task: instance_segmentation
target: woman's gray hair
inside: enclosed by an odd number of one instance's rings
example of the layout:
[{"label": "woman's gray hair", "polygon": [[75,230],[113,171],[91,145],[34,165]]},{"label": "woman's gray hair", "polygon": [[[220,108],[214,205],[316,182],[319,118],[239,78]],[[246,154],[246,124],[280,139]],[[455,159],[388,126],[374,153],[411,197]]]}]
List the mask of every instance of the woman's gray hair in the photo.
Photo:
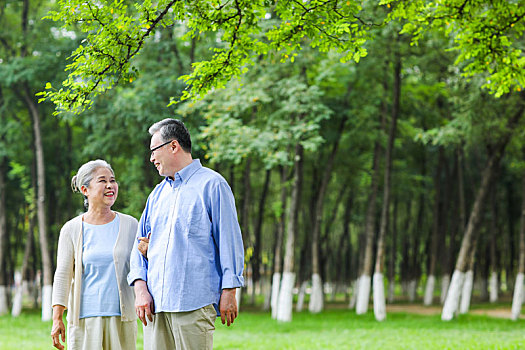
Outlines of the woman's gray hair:
[{"label": "woman's gray hair", "polygon": [[[102,168],[107,168],[114,176],[114,172],[110,164],[103,160],[97,159],[88,162],[82,165],[78,170],[76,175],[72,177],[71,184],[72,191],[81,193],[81,186],[89,187],[89,184],[93,178],[95,173],[97,169]],[[88,206],[88,199],[84,195],[84,206],[87,210]]]}]

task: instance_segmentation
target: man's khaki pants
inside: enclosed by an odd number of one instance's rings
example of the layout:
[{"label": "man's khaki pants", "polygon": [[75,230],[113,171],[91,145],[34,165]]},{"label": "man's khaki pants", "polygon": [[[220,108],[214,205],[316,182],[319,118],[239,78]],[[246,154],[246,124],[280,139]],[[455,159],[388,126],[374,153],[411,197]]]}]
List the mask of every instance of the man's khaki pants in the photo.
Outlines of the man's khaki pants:
[{"label": "man's khaki pants", "polygon": [[212,304],[196,310],[187,312],[160,312],[153,315],[153,323],[148,320],[148,324],[144,329],[144,350],[161,350],[165,349],[190,350],[211,350],[213,346],[213,334],[215,327],[216,311]]}]

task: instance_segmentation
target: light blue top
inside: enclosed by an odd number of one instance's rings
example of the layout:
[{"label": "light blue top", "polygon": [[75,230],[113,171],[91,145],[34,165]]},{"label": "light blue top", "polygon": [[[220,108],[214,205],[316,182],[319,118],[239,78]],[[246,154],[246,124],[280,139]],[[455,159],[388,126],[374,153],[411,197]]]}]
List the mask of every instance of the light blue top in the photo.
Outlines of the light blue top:
[{"label": "light blue top", "polygon": [[94,225],[83,222],[83,243],[82,262],[83,266],[81,300],[80,314],[79,318],[102,316],[121,316],[120,307],[119,293],[113,257],[113,252],[119,229],[120,220],[117,214],[114,220],[109,223],[101,225]]},{"label": "light blue top", "polygon": [[194,310],[213,303],[217,310],[222,288],[234,288],[243,286],[244,250],[233,194],[230,187],[221,175],[210,169],[202,167],[199,160],[194,160],[191,164],[176,173],[173,180],[168,177],[158,184],[149,196],[138,226],[137,237],[146,237],[151,232],[147,261],[138,250],[136,241],[131,254],[130,272],[127,280],[132,285],[137,278],[146,281],[154,302],[155,312],[180,312]]}]

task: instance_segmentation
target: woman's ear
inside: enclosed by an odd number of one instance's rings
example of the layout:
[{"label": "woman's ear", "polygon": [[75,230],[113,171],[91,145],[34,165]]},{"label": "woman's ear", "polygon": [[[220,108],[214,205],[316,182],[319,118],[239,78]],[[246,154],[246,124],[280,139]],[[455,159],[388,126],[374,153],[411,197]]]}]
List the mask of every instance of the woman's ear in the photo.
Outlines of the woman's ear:
[{"label": "woman's ear", "polygon": [[85,196],[87,197],[87,195],[88,191],[86,186],[84,185],[83,184],[80,188],[80,192]]}]

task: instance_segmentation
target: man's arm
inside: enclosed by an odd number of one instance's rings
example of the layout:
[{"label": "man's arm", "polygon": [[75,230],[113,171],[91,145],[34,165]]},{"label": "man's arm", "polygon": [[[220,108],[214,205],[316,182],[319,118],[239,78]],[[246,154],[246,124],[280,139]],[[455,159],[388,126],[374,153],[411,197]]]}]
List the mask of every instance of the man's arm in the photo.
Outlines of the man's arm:
[{"label": "man's arm", "polygon": [[213,194],[212,205],[212,233],[218,248],[222,274],[221,297],[219,305],[219,309],[222,323],[227,323],[228,327],[233,322],[238,315],[236,296],[236,288],[242,287],[244,283],[243,275],[244,265],[244,250],[241,232],[237,217],[234,198],[230,187],[225,181],[221,181],[217,186]]}]

